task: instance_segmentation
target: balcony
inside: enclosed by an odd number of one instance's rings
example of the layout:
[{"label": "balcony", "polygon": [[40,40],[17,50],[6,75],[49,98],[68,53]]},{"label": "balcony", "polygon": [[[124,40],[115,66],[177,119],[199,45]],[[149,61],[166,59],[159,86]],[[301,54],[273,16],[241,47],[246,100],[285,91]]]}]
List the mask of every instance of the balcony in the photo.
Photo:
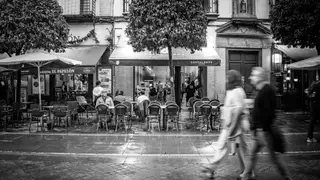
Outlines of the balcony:
[{"label": "balcony", "polygon": [[216,20],[219,15],[219,0],[204,0],[202,1],[204,9],[206,13],[208,20]]},{"label": "balcony", "polygon": [[91,16],[95,13],[92,10],[94,0],[58,0],[59,5],[62,7],[63,11],[63,15],[68,17],[73,16],[84,16],[86,17]]}]

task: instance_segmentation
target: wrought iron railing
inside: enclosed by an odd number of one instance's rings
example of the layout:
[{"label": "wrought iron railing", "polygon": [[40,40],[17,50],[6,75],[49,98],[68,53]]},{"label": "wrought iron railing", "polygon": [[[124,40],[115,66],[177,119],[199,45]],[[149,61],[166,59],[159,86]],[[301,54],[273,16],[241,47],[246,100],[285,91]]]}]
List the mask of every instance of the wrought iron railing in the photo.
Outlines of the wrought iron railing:
[{"label": "wrought iron railing", "polygon": [[203,0],[203,6],[206,13],[213,13],[218,14],[219,12],[219,0]]},{"label": "wrought iron railing", "polygon": [[123,0],[123,13],[128,13],[129,11],[130,5],[132,1],[133,0]]}]

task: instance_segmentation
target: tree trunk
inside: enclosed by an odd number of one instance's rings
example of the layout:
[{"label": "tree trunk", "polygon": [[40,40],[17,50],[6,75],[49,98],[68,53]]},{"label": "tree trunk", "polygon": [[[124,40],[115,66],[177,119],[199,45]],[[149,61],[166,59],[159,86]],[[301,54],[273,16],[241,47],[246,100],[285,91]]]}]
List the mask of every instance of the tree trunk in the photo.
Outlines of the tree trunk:
[{"label": "tree trunk", "polygon": [[169,62],[170,76],[171,90],[170,88],[171,92],[171,98],[170,100],[174,101],[175,99],[175,91],[174,76],[175,78],[174,73],[174,68],[172,56],[172,46],[168,45]]}]

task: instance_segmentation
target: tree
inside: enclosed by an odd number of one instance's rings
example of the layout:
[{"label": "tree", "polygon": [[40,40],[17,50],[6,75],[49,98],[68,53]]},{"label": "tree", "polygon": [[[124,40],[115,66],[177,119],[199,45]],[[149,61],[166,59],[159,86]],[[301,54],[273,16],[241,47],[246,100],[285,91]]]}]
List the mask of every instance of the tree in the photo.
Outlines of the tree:
[{"label": "tree", "polygon": [[68,34],[69,32],[68,25],[62,15],[62,9],[56,0],[30,0],[26,1],[22,0],[5,0],[0,2],[0,53],[6,53],[11,57],[13,54],[18,55],[22,54],[31,49],[37,49],[42,48],[47,51],[63,51],[66,47],[66,43],[68,39]]},{"label": "tree", "polygon": [[294,47],[298,46],[311,48],[316,47],[318,54],[320,55],[320,0],[278,0],[272,7],[270,12],[271,24],[271,28],[273,32],[274,38],[281,41],[281,43]]},{"label": "tree", "polygon": [[[172,58],[172,48],[182,47],[183,48],[190,49],[192,54],[196,50],[200,50],[206,39],[207,19],[200,1],[196,0],[136,0],[131,3],[129,14],[129,23],[125,31],[129,38],[129,44],[131,44],[135,52],[140,52],[146,50],[146,49],[155,53],[159,53],[164,48],[168,49],[170,73],[170,79],[174,79],[174,68]],[[174,97],[174,86],[171,93]]]},{"label": "tree", "polygon": [[[14,54],[19,55],[26,53],[29,49],[43,49],[47,51],[56,51],[54,52],[64,51],[68,37],[69,30],[68,25],[62,15],[62,9],[56,0],[4,0],[0,2],[0,53],[7,53],[10,57]],[[16,101],[20,103],[21,70],[17,70],[17,82]]]}]

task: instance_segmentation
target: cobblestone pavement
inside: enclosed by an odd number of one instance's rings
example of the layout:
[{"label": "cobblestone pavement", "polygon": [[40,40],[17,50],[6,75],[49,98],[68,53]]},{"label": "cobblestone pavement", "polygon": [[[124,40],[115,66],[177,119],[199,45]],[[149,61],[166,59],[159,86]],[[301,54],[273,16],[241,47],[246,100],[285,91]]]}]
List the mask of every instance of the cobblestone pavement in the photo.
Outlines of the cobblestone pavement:
[{"label": "cobblestone pavement", "polygon": [[[0,155],[0,180],[31,180],[35,179],[42,180],[69,180],[73,179],[82,180],[198,180],[203,179],[201,170],[201,166],[208,163],[208,157],[152,157],[148,156],[132,157],[121,156],[117,157],[93,156],[90,157],[86,156],[71,155],[65,156],[54,156],[42,155],[38,156],[28,155]],[[320,176],[319,168],[320,166],[320,155],[290,155],[283,158],[288,166],[294,180],[318,180]],[[281,179],[274,166],[269,161],[267,155],[260,155],[258,163],[255,170],[256,174],[256,179],[263,180],[276,180]],[[230,156],[221,163],[215,179],[226,180],[234,180],[240,173],[235,156]]]},{"label": "cobblestone pavement", "polygon": [[[126,135],[72,134],[74,135],[66,134],[22,134],[0,133],[0,179],[24,180],[39,179],[52,180],[59,179],[105,179],[115,180],[119,179],[150,180],[164,179],[173,180],[193,180],[202,179],[201,166],[208,164],[212,157],[214,152],[213,147],[218,135],[176,135],[172,134],[160,135]],[[294,179],[308,180],[319,179],[320,175],[320,143],[305,143],[305,133],[286,133],[285,137],[287,141],[288,153],[282,156],[284,161],[288,166]],[[259,154],[259,162],[256,167],[257,179],[265,180],[270,179],[274,180],[281,179],[276,170],[269,160],[266,153]],[[236,156],[229,156],[221,164],[216,179],[235,179],[240,174]],[[247,134],[249,145],[251,141],[251,136]],[[319,138],[318,133],[315,138]]]}]

